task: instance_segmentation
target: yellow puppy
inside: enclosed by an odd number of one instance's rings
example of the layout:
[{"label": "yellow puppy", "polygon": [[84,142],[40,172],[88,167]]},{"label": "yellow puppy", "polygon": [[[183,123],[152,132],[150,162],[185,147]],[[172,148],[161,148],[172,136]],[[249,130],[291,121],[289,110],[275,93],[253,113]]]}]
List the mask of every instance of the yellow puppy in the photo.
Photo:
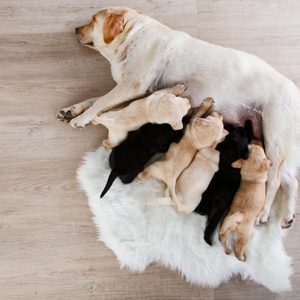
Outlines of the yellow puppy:
[{"label": "yellow puppy", "polygon": [[[144,169],[144,171],[139,174],[138,178],[143,181],[144,180],[151,176],[155,177],[166,183],[167,187],[167,191],[171,191],[172,194],[175,189],[176,181],[182,172],[184,170],[188,167],[194,158],[198,150],[218,144],[225,137],[228,132],[223,129],[223,118],[219,114],[214,113],[206,118],[199,118],[213,105],[213,100],[209,98],[202,102],[204,103],[200,106],[199,110],[187,126],[183,137],[179,143],[173,143],[169,149],[164,160],[156,162]],[[180,207],[177,207],[175,202],[173,204],[176,210],[180,211]]]},{"label": "yellow puppy", "polygon": [[177,180],[176,183],[175,191],[168,191],[169,197],[165,197],[156,199],[147,203],[149,205],[153,205],[157,204],[164,205],[173,205],[176,209],[178,213],[186,215],[192,213],[200,202],[203,193],[207,188],[213,176],[218,169],[219,159],[219,152],[213,147],[207,147],[198,151],[192,162],[181,174]]},{"label": "yellow puppy", "polygon": [[179,84],[171,88],[157,91],[145,98],[132,102],[125,108],[115,111],[106,112],[94,118],[93,124],[101,124],[108,128],[108,139],[103,141],[103,145],[108,148],[111,148],[116,146],[126,138],[128,132],[135,130],[147,123],[153,123],[160,124],[167,123],[171,125],[174,130],[178,130],[183,128],[182,119],[187,113],[191,106],[189,100],[186,98],[176,97],[184,92],[185,88],[184,85]]},{"label": "yellow puppy", "polygon": [[254,226],[257,221],[260,212],[264,205],[268,173],[271,163],[267,158],[261,145],[251,143],[249,146],[249,157],[247,160],[241,159],[233,163],[232,167],[237,168],[241,168],[241,184],[234,198],[228,214],[224,220],[220,230],[220,240],[222,243],[227,254],[231,253],[228,243],[229,234],[233,232],[237,232],[237,239],[235,243],[234,251],[237,258],[241,261],[245,261],[246,257],[244,253],[248,241],[251,236]]}]

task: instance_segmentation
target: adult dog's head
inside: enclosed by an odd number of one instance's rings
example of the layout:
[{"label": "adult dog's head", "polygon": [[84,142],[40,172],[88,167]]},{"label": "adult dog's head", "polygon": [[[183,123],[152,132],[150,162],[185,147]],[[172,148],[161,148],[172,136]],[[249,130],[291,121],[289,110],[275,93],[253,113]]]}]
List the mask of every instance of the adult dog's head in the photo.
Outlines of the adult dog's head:
[{"label": "adult dog's head", "polygon": [[100,52],[104,48],[112,44],[117,37],[121,36],[121,34],[125,29],[127,23],[135,18],[139,15],[136,11],[128,8],[113,7],[101,10],[92,16],[88,24],[75,28],[75,32],[77,36],[78,41],[83,45],[91,48],[96,50]]}]

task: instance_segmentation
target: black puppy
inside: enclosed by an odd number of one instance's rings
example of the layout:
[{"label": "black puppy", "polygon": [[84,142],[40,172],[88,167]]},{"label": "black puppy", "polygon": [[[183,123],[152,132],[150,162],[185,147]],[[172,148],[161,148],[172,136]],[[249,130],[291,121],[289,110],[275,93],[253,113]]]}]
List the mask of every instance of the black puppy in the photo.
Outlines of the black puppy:
[{"label": "black puppy", "polygon": [[[153,124],[149,123],[144,125],[138,130],[129,132],[127,139],[113,149],[109,158],[109,163],[112,170],[102,193],[100,197],[102,198],[110,188],[116,178],[119,177],[123,183],[131,183],[135,178],[143,169],[147,162],[157,153],[163,153],[167,151],[171,143],[176,142],[177,144],[182,137],[185,129],[175,131],[169,124]],[[182,119],[184,126],[189,122],[191,116],[186,116]]]},{"label": "black puppy", "polygon": [[234,127],[231,125],[224,125],[225,129],[229,131],[229,133],[223,142],[217,145],[216,149],[220,152],[219,170],[214,175],[206,191],[202,195],[201,202],[195,210],[196,213],[208,216],[204,237],[205,241],[210,245],[212,245],[211,238],[218,224],[229,208],[232,202],[233,198],[239,187],[241,179],[240,170],[235,168],[231,167],[232,163],[240,158],[247,159],[249,154],[248,145],[252,138],[252,126],[251,121],[246,121],[245,127]]}]

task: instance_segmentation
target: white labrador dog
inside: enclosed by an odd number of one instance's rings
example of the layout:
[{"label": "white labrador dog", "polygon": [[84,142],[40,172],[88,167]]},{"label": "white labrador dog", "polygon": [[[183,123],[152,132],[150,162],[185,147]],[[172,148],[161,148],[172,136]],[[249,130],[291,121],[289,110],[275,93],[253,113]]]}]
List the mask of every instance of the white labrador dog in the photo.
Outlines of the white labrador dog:
[{"label": "white labrador dog", "polygon": [[[275,70],[268,64],[255,56],[236,50],[215,45],[196,39],[185,33],[172,30],[166,26],[149,17],[128,8],[114,8],[102,9],[95,14],[87,25],[76,28],[76,33],[80,43],[101,53],[111,64],[112,75],[117,84],[110,92],[103,96],[91,99],[64,109],[57,115],[61,119],[72,119],[70,123],[72,127],[83,127],[92,121],[98,115],[125,101],[142,96],[148,90],[154,90],[183,82],[187,88],[185,94],[191,98],[192,106],[200,105],[199,100],[208,97],[213,97],[215,101],[215,109],[223,115],[225,120],[237,124],[242,124],[247,118],[251,118],[251,114],[246,115],[249,108],[260,112],[263,120],[263,131],[267,156],[272,162],[272,166],[269,170],[266,197],[266,202],[260,217],[262,223],[267,222],[272,203],[281,184],[285,202],[285,209],[283,217],[283,227],[288,227],[292,222],[294,215],[294,204],[297,193],[298,184],[295,178],[299,164],[298,158],[300,151],[300,94],[298,88],[288,79]],[[254,123],[255,135],[258,136],[257,124]]]}]

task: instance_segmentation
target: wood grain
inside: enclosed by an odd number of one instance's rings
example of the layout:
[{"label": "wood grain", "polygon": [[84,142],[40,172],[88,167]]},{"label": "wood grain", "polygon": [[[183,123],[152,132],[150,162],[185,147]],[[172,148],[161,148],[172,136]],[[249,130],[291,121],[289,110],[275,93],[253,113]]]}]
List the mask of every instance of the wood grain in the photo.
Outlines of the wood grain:
[{"label": "wood grain", "polygon": [[56,120],[55,114],[61,108],[87,98],[104,94],[114,86],[110,73],[109,64],[98,54],[77,44],[73,31],[75,27],[86,22],[91,14],[105,6],[124,5],[140,10],[175,29],[182,30],[207,41],[251,52],[265,59],[300,86],[300,2],[296,0],[213,0],[161,1],[157,0],[141,1],[51,0],[46,1],[14,0],[0,2],[0,166],[1,170],[0,177],[0,299],[221,299],[300,299],[300,254],[298,243],[300,236],[300,225],[298,220],[285,239],[287,251],[294,259],[295,274],[292,279],[294,288],[292,292],[276,296],[253,282],[234,279],[216,289],[200,288],[189,285],[177,274],[154,265],[150,267],[142,274],[136,274],[120,269],[113,253],[98,240],[85,195],[80,190],[75,178],[76,169],[84,153],[97,147],[105,134],[104,128],[89,126],[83,130],[74,129]]}]

